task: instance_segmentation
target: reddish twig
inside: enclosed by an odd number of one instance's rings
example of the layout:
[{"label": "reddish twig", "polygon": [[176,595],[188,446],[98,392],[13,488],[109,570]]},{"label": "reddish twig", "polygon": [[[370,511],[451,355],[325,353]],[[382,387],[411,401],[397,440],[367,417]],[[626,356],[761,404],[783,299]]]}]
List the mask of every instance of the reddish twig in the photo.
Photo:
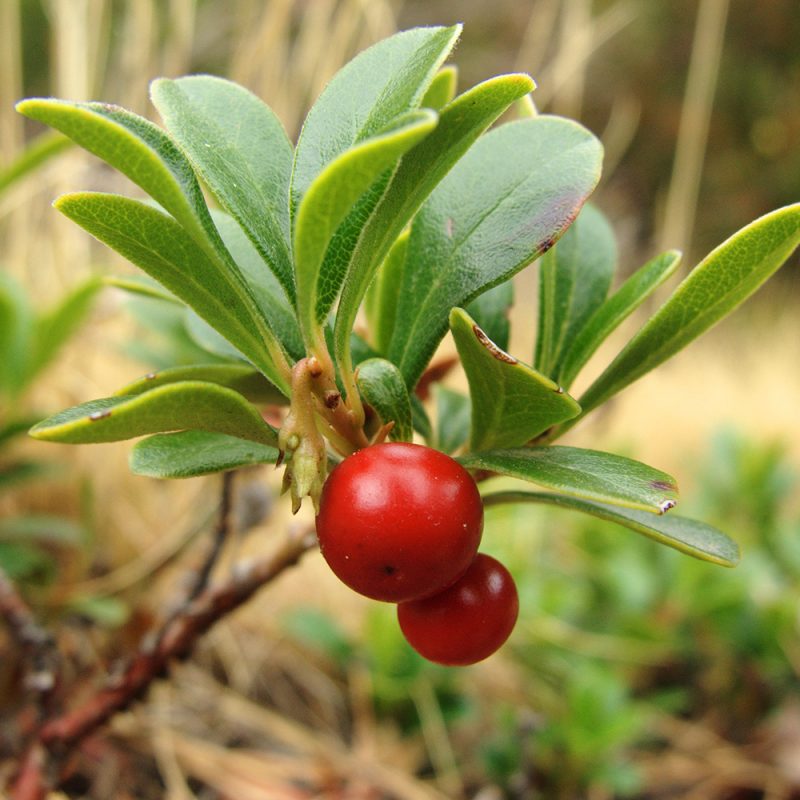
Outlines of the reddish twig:
[{"label": "reddish twig", "polygon": [[283,546],[272,557],[239,569],[237,574],[229,583],[207,589],[188,604],[183,612],[167,622],[166,627],[156,639],[156,646],[143,647],[133,659],[125,671],[113,684],[102,689],[77,708],[46,722],[39,731],[39,741],[51,752],[64,753],[118,712],[126,708],[145,693],[153,681],[166,671],[171,660],[187,656],[200,636],[226,615],[252,597],[255,592],[276,577],[284,570],[296,564],[304,553],[316,542],[308,531],[300,535],[289,536]]},{"label": "reddish twig", "polygon": [[[205,586],[206,576],[198,594],[187,602],[180,612],[166,620],[161,629],[149,636],[121,675],[77,707],[60,715],[44,720],[20,760],[20,767],[13,781],[10,798],[14,800],[43,800],[48,788],[58,782],[58,759],[63,760],[85,739],[116,714],[144,695],[155,680],[167,673],[171,661],[188,655],[199,638],[217,622],[251,598],[257,591],[299,560],[316,543],[313,528],[291,533],[277,551],[269,557],[234,569],[234,578],[219,586]],[[32,616],[24,604],[20,607],[5,583],[0,582],[0,613],[7,618],[11,616],[16,639],[21,635],[39,643],[41,635],[32,633]],[[227,519],[227,512],[223,508],[223,518]]]}]

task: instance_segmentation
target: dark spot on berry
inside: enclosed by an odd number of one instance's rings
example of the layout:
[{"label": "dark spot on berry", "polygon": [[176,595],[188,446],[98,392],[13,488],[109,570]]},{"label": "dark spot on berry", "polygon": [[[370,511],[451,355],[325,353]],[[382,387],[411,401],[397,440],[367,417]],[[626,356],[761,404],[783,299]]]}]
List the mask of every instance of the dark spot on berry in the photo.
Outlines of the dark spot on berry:
[{"label": "dark spot on berry", "polygon": [[387,575],[393,575],[397,570],[398,569],[394,566],[388,564],[383,567],[383,572]]}]

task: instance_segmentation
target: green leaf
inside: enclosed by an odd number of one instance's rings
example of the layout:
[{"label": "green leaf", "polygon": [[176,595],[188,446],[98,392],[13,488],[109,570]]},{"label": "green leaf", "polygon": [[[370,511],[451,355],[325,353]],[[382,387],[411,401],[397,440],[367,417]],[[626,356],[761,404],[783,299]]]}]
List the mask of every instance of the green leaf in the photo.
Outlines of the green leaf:
[{"label": "green leaf", "polygon": [[90,620],[95,624],[108,629],[114,629],[119,628],[127,622],[131,614],[131,609],[122,599],[111,596],[84,596],[69,598],[67,606],[71,614],[77,614]]},{"label": "green leaf", "polygon": [[311,185],[327,166],[355,144],[374,136],[398,117],[417,107],[438,69],[446,58],[460,33],[461,25],[450,27],[417,28],[399,33],[381,41],[359,54],[339,71],[328,84],[307,115],[296,147],[291,186],[291,210],[295,211]]},{"label": "green leaf", "polygon": [[432,81],[421,101],[421,107],[428,108],[438,111],[453,100],[456,94],[457,88],[458,70],[456,66],[449,65],[441,68]]},{"label": "green leaf", "polygon": [[400,368],[408,385],[413,387],[446,330],[450,309],[467,303],[486,290],[506,280],[548,249],[570,224],[599,178],[603,148],[594,136],[576,123],[555,117],[542,116],[506,124],[484,135],[440,184],[417,215],[410,235],[407,261],[414,269],[406,269],[398,306],[398,322],[388,355]]},{"label": "green leaf", "polygon": [[242,86],[220,78],[202,75],[186,77],[176,80],[158,79],[151,86],[151,96],[168,130],[187,155],[195,168],[221,204],[237,221],[290,298],[294,301],[294,286],[291,257],[288,197],[293,157],[292,146],[279,120],[268,106]]},{"label": "green leaf", "polygon": [[450,314],[450,327],[469,383],[472,411],[470,445],[471,450],[515,447],[526,444],[553,425],[576,416],[580,411],[578,404],[553,381],[518,361],[493,343],[464,310],[455,307]]},{"label": "green leaf", "polygon": [[510,327],[509,313],[514,301],[514,287],[512,281],[506,281],[483,293],[467,305],[466,311],[489,338],[493,342],[504,351],[509,347]]},{"label": "green leaf", "polygon": [[221,245],[214,229],[199,185],[189,162],[170,138],[153,123],[120,107],[103,103],[79,103],[55,99],[34,98],[21,101],[16,107],[19,112],[61,131],[82,147],[105,161],[131,179],[172,215],[203,248],[217,249]]},{"label": "green leaf", "polygon": [[307,189],[297,211],[294,245],[299,321],[308,345],[314,344],[319,326],[326,318],[338,295],[345,274],[339,269],[320,270],[326,251],[337,228],[353,205],[385,171],[393,168],[400,156],[432,131],[437,121],[436,115],[429,111],[414,111],[403,115],[372,137],[360,142],[328,164]]},{"label": "green leaf", "polygon": [[408,232],[404,232],[397,239],[379,268],[365,298],[365,311],[369,328],[370,341],[379,353],[387,352],[395,324],[398,294],[405,262],[408,240]]},{"label": "green leaf", "polygon": [[42,514],[28,514],[4,518],[0,520],[0,541],[22,541],[44,543],[76,545],[80,544],[84,537],[85,531],[80,525],[68,519],[57,516]]},{"label": "green leaf", "polygon": [[0,195],[12,186],[52,158],[65,150],[73,144],[69,139],[57,133],[48,132],[39,136],[31,142],[19,156],[9,165],[0,172]]},{"label": "green leaf", "polygon": [[237,392],[214,384],[198,381],[185,381],[164,385],[133,396],[118,396],[93,400],[60,412],[35,425],[29,433],[37,439],[67,443],[94,443],[116,441],[152,433],[180,430],[202,430],[222,433],[269,445],[277,444],[276,431],[264,421],[256,409]]},{"label": "green leaf", "polygon": [[363,398],[378,414],[383,424],[394,422],[394,427],[388,436],[395,441],[411,441],[413,437],[412,412],[410,399],[402,377],[394,364],[381,358],[373,358],[360,363],[358,369],[358,388]]},{"label": "green leaf", "polygon": [[22,434],[26,433],[31,426],[41,419],[41,415],[32,415],[6,420],[0,422],[0,448],[7,446],[10,441]]},{"label": "green leaf", "polygon": [[653,317],[646,323],[608,367],[592,384],[579,401],[583,409],[581,417],[622,389],[673,355],[732,311],[763,284],[789,257],[800,243],[800,203],[769,213],[745,227],[715,249],[694,269]]},{"label": "green leaf", "polygon": [[466,455],[457,459],[467,468],[494,472],[532,482],[557,492],[594,501],[638,509],[653,513],[662,514],[674,506],[677,495],[677,487],[674,479],[665,473],[622,456],[591,450],[559,446],[497,450]]},{"label": "green leaf", "polygon": [[18,282],[8,274],[0,273],[0,392],[5,393],[14,398],[24,387],[27,374],[26,361],[33,333],[34,317],[29,299]]},{"label": "green leaf", "polygon": [[29,381],[53,360],[62,346],[70,339],[84,321],[91,308],[97,293],[103,284],[98,278],[90,278],[75,288],[52,309],[38,318],[35,325],[32,347],[27,360],[27,380]]},{"label": "green leaf", "polygon": [[670,514],[659,516],[646,512],[549,493],[517,492],[491,493],[483,497],[484,504],[488,506],[506,503],[545,503],[582,512],[627,527],[656,541],[699,559],[728,567],[735,567],[739,560],[739,549],[736,543],[722,532],[703,522]]},{"label": "green leaf", "polygon": [[0,465],[0,491],[5,491],[20,484],[30,482],[52,474],[57,471],[57,467],[50,463],[42,461],[33,461],[25,460]]},{"label": "green leaf", "polygon": [[157,478],[188,478],[226,471],[246,466],[277,463],[278,450],[267,445],[209,431],[185,431],[176,433],[160,434],[149,437],[137,443],[132,449],[129,460],[130,470],[136,474]]},{"label": "green leaf", "polygon": [[617,248],[613,230],[602,213],[590,204],[586,204],[577,218],[557,244],[543,256],[540,263],[539,320],[535,360],[534,364],[540,372],[555,377],[563,354],[591,316],[603,303],[610,288],[617,262]]},{"label": "green leaf", "polygon": [[212,216],[227,248],[235,260],[262,314],[288,354],[297,360],[303,357],[304,353],[302,338],[294,309],[278,281],[270,271],[266,270],[262,259],[241,228],[233,218],[225,213],[216,211]]},{"label": "green leaf", "polygon": [[248,315],[256,325],[255,338],[261,337],[273,360],[287,375],[281,375],[279,385],[287,385],[289,369],[269,327],[258,311],[238,268],[225,247],[213,223],[195,174],[187,158],[165,132],[147,120],[119,107],[102,103],[80,103],[51,99],[28,99],[17,104],[17,110],[27,116],[54,127],[123,173],[146,192],[180,224],[206,258],[227,281],[231,290],[238,296],[238,305],[248,310]]},{"label": "green leaf", "polygon": [[423,403],[417,395],[412,393],[410,395],[412,414],[412,418],[414,430],[421,435],[426,442],[431,442],[433,435],[433,431],[429,417]]},{"label": "green leaf", "polygon": [[213,327],[218,330],[277,386],[288,391],[286,377],[277,367],[273,358],[274,348],[268,347],[258,332],[262,327],[253,308],[242,300],[230,274],[219,270],[217,265],[175,221],[157,209],[138,201],[116,195],[92,193],[75,193],[62,196],[55,203],[59,210],[94,236],[127,258],[193,308]]},{"label": "green leaf", "polygon": [[38,547],[24,543],[0,541],[0,567],[12,581],[45,584],[53,580],[58,572],[55,558]]},{"label": "green leaf", "polygon": [[118,396],[126,396],[137,395],[163,385],[186,381],[201,381],[229,388],[244,396],[249,401],[259,403],[284,404],[287,399],[269,383],[260,372],[245,364],[200,364],[168,368],[146,374],[140,379],[127,385],[114,394]]},{"label": "green leaf", "polygon": [[349,331],[353,328],[360,305],[377,269],[414,215],[431,192],[492,122],[500,116],[516,98],[533,87],[533,81],[527,75],[504,75],[482,83],[461,95],[443,109],[436,129],[403,157],[389,187],[363,227],[350,259],[335,322],[335,351],[341,374],[346,377],[352,370],[349,350]]},{"label": "green leaf", "polygon": [[471,406],[469,398],[440,384],[436,384],[433,388],[436,404],[437,432],[436,443],[436,448],[448,454],[452,454],[465,444],[470,430]]},{"label": "green leaf", "polygon": [[559,368],[558,379],[562,386],[569,388],[580,370],[588,361],[603,341],[672,274],[680,263],[681,255],[678,251],[673,250],[655,257],[630,276],[616,292],[611,296],[595,311],[572,341],[563,356]]}]

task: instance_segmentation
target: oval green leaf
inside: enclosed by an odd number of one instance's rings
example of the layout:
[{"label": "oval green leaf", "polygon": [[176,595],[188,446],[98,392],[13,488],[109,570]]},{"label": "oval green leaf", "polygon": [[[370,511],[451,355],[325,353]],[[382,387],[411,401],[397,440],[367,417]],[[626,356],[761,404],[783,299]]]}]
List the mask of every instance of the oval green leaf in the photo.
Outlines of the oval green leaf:
[{"label": "oval green leaf", "polygon": [[555,383],[544,375],[521,363],[494,344],[484,332],[464,310],[456,308],[450,312],[450,327],[469,383],[472,408],[470,446],[472,450],[516,447],[527,443],[552,426],[577,415],[580,411],[579,405]]},{"label": "oval green leaf", "polygon": [[277,432],[264,421],[258,411],[243,397],[232,389],[196,380],[164,385],[134,396],[118,396],[93,400],[60,412],[35,425],[30,432],[33,437],[41,440],[77,444],[117,441],[147,434],[180,430],[202,430],[222,433],[268,445],[277,445]]},{"label": "oval green leaf", "polygon": [[446,330],[450,309],[467,303],[483,291],[506,280],[552,246],[572,222],[599,179],[603,147],[589,131],[574,122],[555,117],[539,117],[507,123],[483,136],[445,177],[416,216],[409,241],[408,263],[399,300],[398,321],[388,356],[399,366],[409,387],[415,384]]},{"label": "oval green leaf", "polygon": [[800,203],[769,213],[745,227],[712,251],[685,279],[661,308],[640,330],[581,397],[582,416],[673,355],[732,311],[762,285],[789,257],[800,243]]},{"label": "oval green leaf", "polygon": [[417,28],[399,33],[381,41],[359,54],[341,69],[328,84],[307,115],[296,147],[291,186],[291,208],[294,213],[310,186],[325,167],[358,142],[374,136],[394,119],[417,107],[439,68],[447,57],[461,31],[461,25],[446,27]]},{"label": "oval green leaf", "polygon": [[395,423],[388,437],[395,441],[411,441],[413,437],[412,412],[409,395],[402,377],[394,364],[381,358],[371,358],[360,363],[358,367],[357,385],[362,397],[378,414],[383,424]]},{"label": "oval green leaf", "polygon": [[183,77],[177,80],[159,79],[151,83],[151,96],[169,132],[183,149],[193,165],[220,203],[237,221],[290,298],[294,300],[294,282],[291,257],[288,197],[293,158],[293,149],[280,121],[268,106],[246,89],[230,81],[207,75]]},{"label": "oval green leaf", "polygon": [[678,491],[675,479],[663,472],[633,460],[618,455],[573,447],[552,446],[548,447],[508,449],[468,454],[457,459],[468,469],[485,470],[532,482],[556,492],[589,500],[643,510],[650,513],[663,514],[675,505]]},{"label": "oval green leaf", "polygon": [[275,464],[279,454],[277,448],[223,434],[205,431],[184,431],[176,433],[160,434],[146,438],[134,445],[129,458],[129,465],[133,473],[154,478],[175,479],[189,478],[263,464]]},{"label": "oval green leaf", "polygon": [[670,514],[659,516],[636,510],[549,493],[519,492],[510,491],[494,493],[484,496],[484,504],[488,506],[509,503],[543,503],[577,511],[619,524],[672,548],[699,559],[727,567],[735,567],[740,557],[738,545],[724,533],[703,522]]}]

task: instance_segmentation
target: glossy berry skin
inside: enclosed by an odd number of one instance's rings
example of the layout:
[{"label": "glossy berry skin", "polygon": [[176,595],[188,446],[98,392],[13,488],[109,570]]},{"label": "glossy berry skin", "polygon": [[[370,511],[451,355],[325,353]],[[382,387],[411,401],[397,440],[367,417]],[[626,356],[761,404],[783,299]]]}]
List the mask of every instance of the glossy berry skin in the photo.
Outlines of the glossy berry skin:
[{"label": "glossy berry skin", "polygon": [[475,482],[464,468],[449,456],[427,447],[409,443],[385,443],[362,449],[344,460],[329,475],[323,488],[317,519],[317,531],[322,554],[335,574],[355,591],[377,600],[399,602],[430,595],[452,584],[466,571],[475,556],[482,535],[483,507]]},{"label": "glossy berry skin", "polygon": [[519,608],[518,595],[512,576],[502,564],[488,555],[478,554],[466,573],[454,584],[438,594],[422,599],[399,604],[397,610],[400,627],[409,644],[419,653],[430,661],[449,666],[465,666],[483,660],[493,653],[507,640],[516,622]]}]

